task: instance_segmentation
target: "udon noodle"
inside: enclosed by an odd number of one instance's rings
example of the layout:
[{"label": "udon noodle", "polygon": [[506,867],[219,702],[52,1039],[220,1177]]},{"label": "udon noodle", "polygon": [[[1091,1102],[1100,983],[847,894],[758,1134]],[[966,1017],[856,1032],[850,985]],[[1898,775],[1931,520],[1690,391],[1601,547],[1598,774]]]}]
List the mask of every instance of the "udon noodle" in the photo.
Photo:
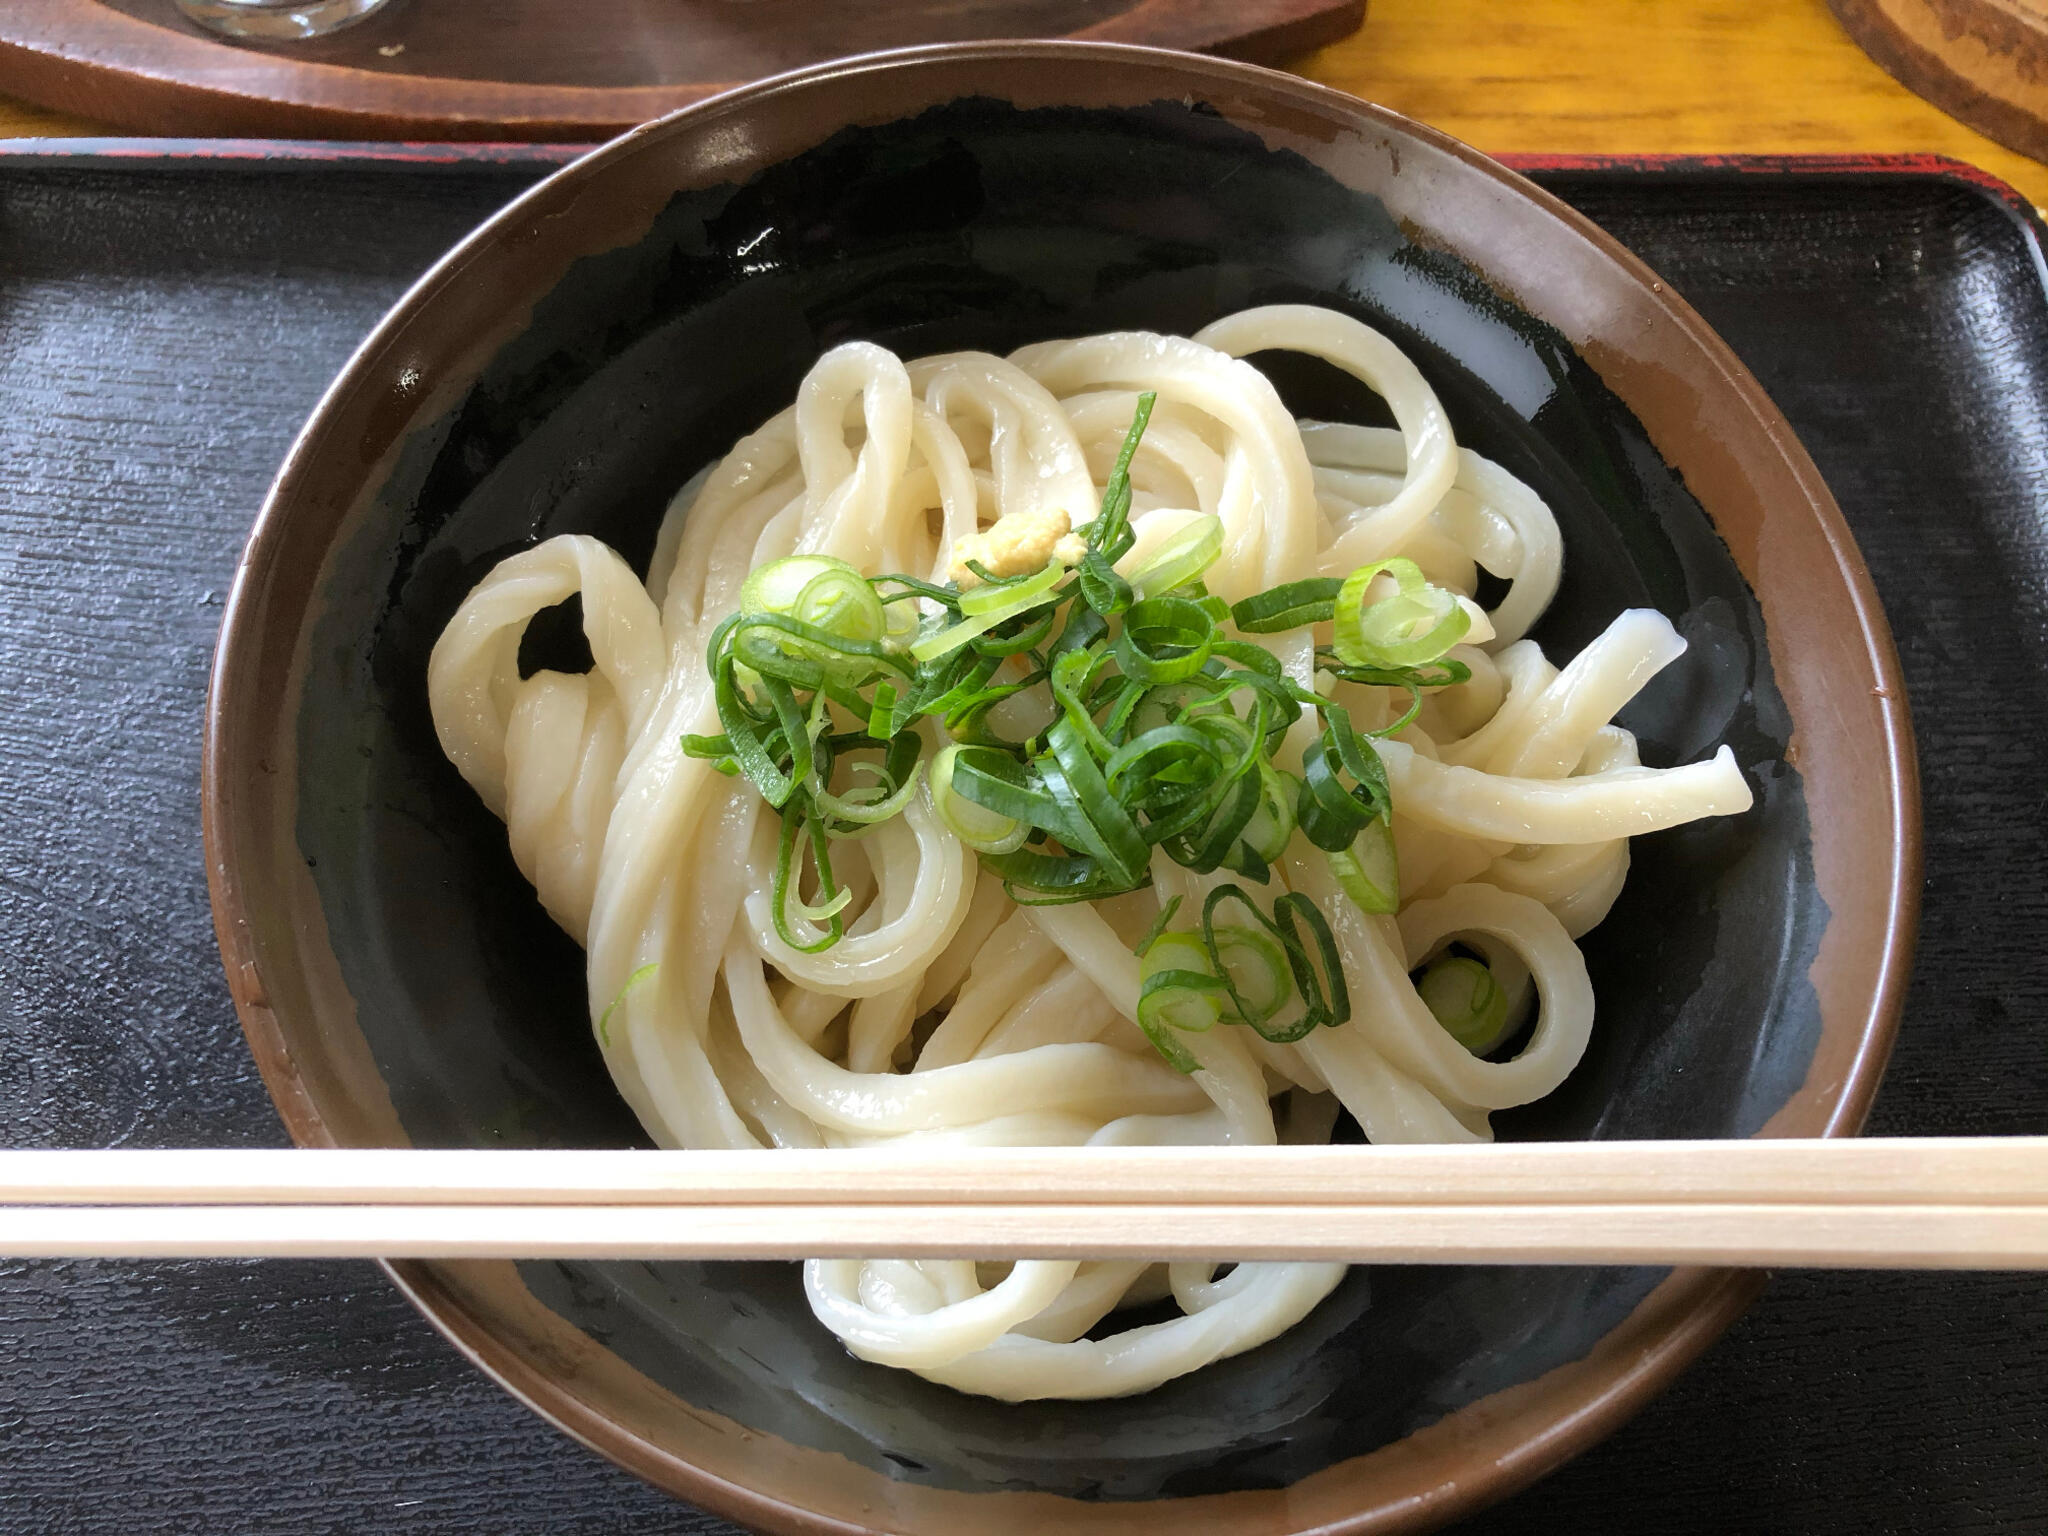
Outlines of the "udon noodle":
[{"label": "udon noodle", "polygon": [[[1527,636],[1560,580],[1560,534],[1540,497],[1500,467],[1463,448],[1417,367],[1377,331],[1334,311],[1285,305],[1230,315],[1190,339],[1134,332],[905,361],[856,341],[825,353],[783,410],[675,496],[644,580],[594,538],[559,536],[505,560],[470,593],[434,649],[428,681],[445,753],[508,829],[512,853],[547,911],[587,949],[589,1012],[617,1087],[654,1140],[667,1147],[852,1146],[912,1138],[940,1144],[1252,1144],[1327,1140],[1341,1106],[1375,1143],[1486,1140],[1491,1112],[1548,1095],[1582,1057],[1595,1005],[1576,939],[1603,919],[1628,873],[1630,835],[1747,808],[1751,792],[1726,746],[1707,763],[1652,770],[1612,716],[1685,646],[1661,613],[1630,610],[1560,669]],[[1224,547],[1204,579],[1224,599],[1405,555],[1435,584],[1472,598],[1483,570],[1507,585],[1453,653],[1470,680],[1428,693],[1417,720],[1377,745],[1393,794],[1399,914],[1367,916],[1299,836],[1273,864],[1273,889],[1304,892],[1328,918],[1353,1003],[1350,1023],[1280,1045],[1237,1027],[1184,1036],[1200,1070],[1173,1071],[1135,1024],[1141,973],[1131,945],[1175,894],[1199,904],[1210,877],[1154,855],[1152,886],[1096,904],[1018,906],[935,814],[928,789],[868,836],[834,845],[850,900],[841,943],[804,954],[770,920],[778,820],[752,785],[682,751],[684,734],[717,731],[706,645],[753,569],[800,551],[944,583],[961,542],[998,522],[1062,510],[1077,524],[1092,516],[1142,390],[1158,401],[1131,468],[1134,565],[1198,513],[1221,519]],[[1339,1282],[1341,1267],[1310,1263],[916,1262],[811,1261],[804,1279],[815,1313],[855,1354],[998,1399],[1132,1394],[1270,1339],[1300,1320]],[[1480,958],[1534,1025],[1511,1060],[1478,1056],[1441,1026],[1410,977],[1454,942]],[[1398,429],[1295,420],[1248,355],[1273,349],[1323,357],[1384,398]],[[521,677],[520,640],[534,614],[579,595],[593,667]],[[1392,720],[1406,701],[1389,688],[1325,681],[1362,727]],[[1306,629],[1268,640],[1295,681],[1315,683],[1313,637]],[[1113,1312],[1171,1297],[1180,1315],[1118,1330]]]}]

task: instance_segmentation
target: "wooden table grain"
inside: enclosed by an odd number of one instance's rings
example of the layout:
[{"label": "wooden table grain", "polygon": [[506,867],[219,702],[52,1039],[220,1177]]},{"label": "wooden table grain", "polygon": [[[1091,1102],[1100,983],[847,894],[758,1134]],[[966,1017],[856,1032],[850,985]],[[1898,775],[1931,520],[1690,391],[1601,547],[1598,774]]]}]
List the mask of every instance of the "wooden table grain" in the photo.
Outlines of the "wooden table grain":
[{"label": "wooden table grain", "polygon": [[2008,150],[1942,112],[1892,79],[1851,41],[1821,0],[1404,0],[1372,0],[1363,31],[1300,62],[1299,72],[1420,119],[1491,153],[1720,153],[1933,152],[1969,161],[2009,181],[2038,205],[2048,204],[2048,166]]},{"label": "wooden table grain", "polygon": [[[1372,0],[1363,30],[1298,62],[1300,73],[1424,120],[1488,152],[1655,153],[1938,152],[1971,162],[2012,182],[2037,204],[2048,204],[2048,166],[2005,149],[1906,90],[1856,48],[1820,0],[1514,0]],[[116,134],[120,129],[0,97],[0,136]]]}]

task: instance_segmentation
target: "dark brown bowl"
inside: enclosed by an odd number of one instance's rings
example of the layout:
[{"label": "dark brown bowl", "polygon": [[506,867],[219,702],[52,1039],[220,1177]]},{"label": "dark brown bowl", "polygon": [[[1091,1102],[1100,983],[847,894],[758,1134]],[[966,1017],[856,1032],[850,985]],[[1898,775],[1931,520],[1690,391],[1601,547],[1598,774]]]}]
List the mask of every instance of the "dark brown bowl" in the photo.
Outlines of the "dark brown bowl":
[{"label": "dark brown bowl", "polygon": [[[426,650],[467,587],[503,554],[559,531],[596,532],[640,560],[673,487],[785,401],[821,349],[859,335],[911,354],[1131,326],[1187,331],[1244,304],[1301,299],[1344,307],[1395,335],[1433,380],[1462,438],[1538,487],[1565,526],[1568,574],[1538,638],[1569,651],[1629,603],[1663,607],[1693,644],[1626,716],[1652,762],[1691,760],[1730,740],[1759,792],[1750,814],[1638,840],[1628,891],[1586,946],[1602,1013],[1587,1060],[1559,1094],[1501,1120],[1508,1137],[1846,1135],[1861,1124],[1888,1050],[1909,962],[1919,863],[1917,782],[1902,684],[1879,606],[1835,505],[1781,416],[1695,313],[1585,219],[1477,153],[1387,112],[1277,73],[1188,56],[1099,46],[1020,43],[940,47],[829,65],[741,90],[630,134],[519,198],[424,278],[346,367],[292,451],[247,547],[217,657],[204,767],[209,870],[223,956],[252,1048],[293,1136],[308,1145],[637,1145],[587,1035],[579,951],[541,915],[492,820],[437,752],[424,698]],[[390,1273],[459,1348],[551,1420],[659,1485],[753,1525],[792,1532],[1385,1531],[1422,1529],[1506,1494],[1613,1428],[1725,1328],[1761,1282],[1728,1272],[1573,1269],[1360,1269],[1299,1329],[1135,1400],[997,1405],[851,1359],[810,1319],[788,1265],[399,1263]],[[1371,404],[1316,367],[1276,375],[1296,409],[1350,414]]]}]

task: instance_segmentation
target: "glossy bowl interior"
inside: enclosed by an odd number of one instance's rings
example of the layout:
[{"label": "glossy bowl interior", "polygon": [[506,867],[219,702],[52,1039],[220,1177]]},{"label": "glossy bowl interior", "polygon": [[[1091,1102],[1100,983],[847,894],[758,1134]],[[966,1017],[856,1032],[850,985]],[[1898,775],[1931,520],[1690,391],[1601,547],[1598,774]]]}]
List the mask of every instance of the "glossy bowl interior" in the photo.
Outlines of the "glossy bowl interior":
[{"label": "glossy bowl interior", "polygon": [[[1065,44],[940,47],[825,67],[750,88],[636,132],[534,189],[461,246],[396,309],[336,382],[289,459],[252,538],[218,654],[206,765],[209,862],[223,952],[253,1048],[293,1135],[308,1144],[490,1146],[641,1145],[588,1037],[578,948],[544,918],[491,818],[436,749],[423,685],[427,650],[463,594],[497,559],[554,533],[594,532],[640,563],[675,487],[786,401],[821,350],[858,336],[911,355],[1131,327],[1185,332],[1250,303],[1305,300],[1349,310],[1394,336],[1438,389],[1461,439],[1539,489],[1565,530],[1565,582],[1537,636],[1554,656],[1575,650],[1629,604],[1663,608],[1692,645],[1624,715],[1652,764],[1693,760],[1730,741],[1759,792],[1753,812],[1637,840],[1628,889],[1585,946],[1601,1009],[1588,1059],[1551,1099],[1498,1118],[1509,1138],[1842,1134],[1860,1123],[1887,1048],[1909,954],[1917,864],[1917,795],[1902,689],[1880,611],[1835,507],[1781,417],[1693,313],[1595,229],[1510,173],[1423,127],[1282,75],[1188,56]],[[533,1262],[393,1265],[398,1280],[453,1339],[545,1414],[649,1478],[757,1526],[803,1531],[1392,1530],[1428,1525],[1520,1485],[1615,1423],[1733,1318],[1752,1282],[1722,1273],[1597,1269],[1363,1269],[1282,1339],[1135,1399],[1091,1404],[983,1402],[849,1357],[808,1314],[793,1266]],[[1322,365],[1285,359],[1272,372],[1298,412],[1381,421],[1365,391]],[[573,665],[574,621],[561,615],[529,634],[529,659]]]}]

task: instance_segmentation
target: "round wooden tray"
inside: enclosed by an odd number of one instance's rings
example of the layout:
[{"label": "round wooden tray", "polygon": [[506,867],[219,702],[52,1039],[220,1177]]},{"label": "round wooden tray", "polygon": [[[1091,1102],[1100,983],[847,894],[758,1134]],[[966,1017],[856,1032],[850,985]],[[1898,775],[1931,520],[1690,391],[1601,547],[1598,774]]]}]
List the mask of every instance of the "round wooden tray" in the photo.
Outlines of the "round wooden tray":
[{"label": "round wooden tray", "polygon": [[1272,63],[1346,35],[1364,20],[1365,0],[576,0],[495,0],[484,17],[473,0],[395,0],[385,12],[328,38],[299,43],[228,43],[184,20],[170,0],[7,0],[0,7],[0,90],[42,105],[154,132],[359,138],[581,140],[604,138],[733,85],[833,57],[926,42],[1052,36],[1151,44]]},{"label": "round wooden tray", "polygon": [[1858,45],[1903,84],[1958,119],[2017,152],[2048,162],[2048,6],[2033,0],[1828,0],[1831,9]]}]

